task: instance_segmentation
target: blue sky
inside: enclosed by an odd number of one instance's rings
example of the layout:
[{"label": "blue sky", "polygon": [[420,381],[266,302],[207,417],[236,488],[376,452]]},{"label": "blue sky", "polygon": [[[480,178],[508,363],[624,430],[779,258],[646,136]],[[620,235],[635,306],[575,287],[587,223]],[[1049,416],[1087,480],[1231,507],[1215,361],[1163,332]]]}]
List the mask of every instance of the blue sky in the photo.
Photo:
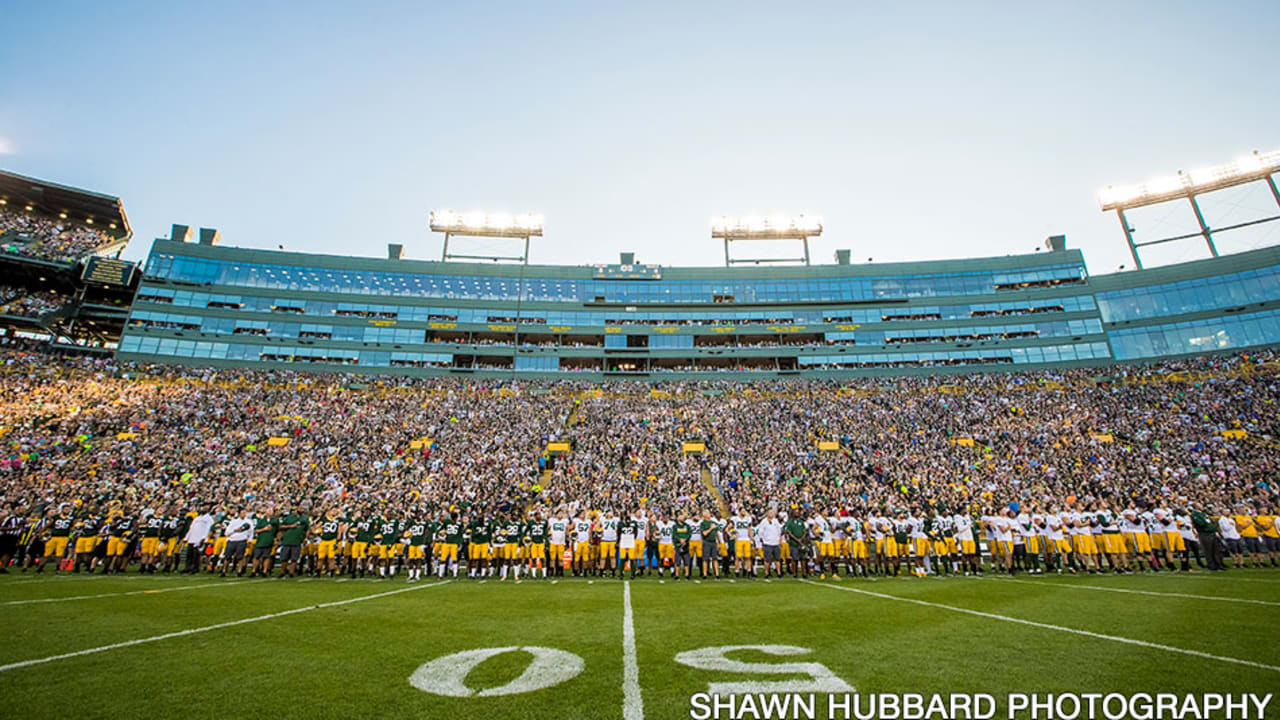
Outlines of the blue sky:
[{"label": "blue sky", "polygon": [[[122,196],[136,233],[126,257],[138,258],[173,222],[220,228],[225,244],[379,256],[387,242],[404,242],[411,258],[439,258],[440,240],[425,228],[428,209],[536,211],[546,214],[547,237],[535,241],[532,259],[549,263],[609,262],[628,249],[643,261],[674,265],[720,265],[723,249],[708,237],[711,215],[785,212],[823,215],[827,233],[814,243],[815,258],[828,263],[833,249],[851,247],[857,261],[1028,253],[1049,234],[1066,233],[1097,273],[1129,262],[1118,221],[1097,209],[1097,188],[1230,160],[1246,151],[1280,149],[1280,2],[1198,3],[456,3],[79,3],[7,2],[0,63],[0,167]],[[1211,223],[1225,224],[1253,211],[1275,214],[1274,201],[1254,189],[1208,202]],[[1139,234],[1192,229],[1190,210],[1178,205],[1135,218]],[[1219,240],[1230,251],[1280,241],[1280,227]],[[1203,246],[1189,243],[1151,253],[1151,263],[1201,257]]]}]

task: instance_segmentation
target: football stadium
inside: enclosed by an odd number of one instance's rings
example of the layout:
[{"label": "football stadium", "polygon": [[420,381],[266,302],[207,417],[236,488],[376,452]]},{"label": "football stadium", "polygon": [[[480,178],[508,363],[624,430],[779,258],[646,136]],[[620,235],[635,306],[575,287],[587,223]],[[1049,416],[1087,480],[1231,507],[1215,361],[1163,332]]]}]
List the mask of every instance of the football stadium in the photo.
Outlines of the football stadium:
[{"label": "football stadium", "polygon": [[[924,243],[898,261],[810,212],[718,215],[679,242],[713,246],[723,264],[689,264],[676,246],[559,245],[546,263],[558,219],[517,208],[480,211],[413,198],[426,242],[371,234],[340,245],[172,222],[177,214],[226,202],[215,194],[157,213],[153,186],[81,188],[78,177],[113,178],[114,169],[45,176],[71,162],[14,151],[0,135],[0,216],[0,590],[8,640],[0,650],[0,717],[599,718],[1264,718],[1280,710],[1280,314],[1280,150],[1238,151],[1202,168],[1078,191],[1112,231],[1077,248],[1064,233],[958,255]],[[1102,245],[1121,248],[1124,265],[1097,272],[1085,261]],[[308,212],[342,214],[338,195],[303,199]],[[853,202],[827,211],[832,218],[868,212]],[[493,165],[463,183],[481,193]],[[1173,213],[1193,224],[1168,230]]]}]

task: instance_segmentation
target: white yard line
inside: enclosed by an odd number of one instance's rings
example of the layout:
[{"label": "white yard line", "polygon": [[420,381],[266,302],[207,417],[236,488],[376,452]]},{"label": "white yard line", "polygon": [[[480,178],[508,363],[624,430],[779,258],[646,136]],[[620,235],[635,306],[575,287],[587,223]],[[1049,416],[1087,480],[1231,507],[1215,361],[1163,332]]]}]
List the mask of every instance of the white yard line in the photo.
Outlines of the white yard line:
[{"label": "white yard line", "polygon": [[643,720],[644,714],[641,690],[639,683],[639,675],[630,588],[630,584],[627,580],[624,585],[623,650],[624,671],[622,689],[624,694],[623,707],[624,720]]},{"label": "white yard line", "polygon": [[888,600],[909,603],[1018,624],[1143,647],[1268,670],[1280,673],[1280,667],[1254,661],[1230,657],[1123,637],[1034,621],[1008,616],[910,598],[906,598],[844,586],[835,586],[804,579],[802,582],[836,590],[861,594]]},{"label": "white yard line", "polygon": [[447,584],[448,580],[430,584],[408,587],[344,600],[305,606],[285,611],[252,617],[137,639],[41,658],[0,665],[0,673],[25,667],[127,647],[180,637],[282,617],[318,609],[345,605]]},{"label": "white yard line", "polygon": [[[181,574],[165,575],[126,575],[76,574],[68,572],[61,572],[46,574],[39,574],[34,572],[28,574],[0,579],[0,588],[13,585],[21,585],[39,582],[60,582],[108,580],[122,582],[146,580],[153,581],[168,581],[193,579],[197,576],[189,577]],[[200,573],[205,575],[213,578],[212,574]],[[10,570],[10,576],[16,571]]]},{"label": "white yard line", "polygon": [[1252,578],[1240,577],[1235,574],[1226,575],[1212,574],[1207,571],[1201,571],[1200,574],[1195,574],[1189,575],[1185,574],[1167,575],[1169,576],[1161,575],[1161,577],[1173,577],[1190,580],[1205,580],[1210,579],[1220,582],[1248,582],[1274,584],[1280,583],[1280,579],[1256,578]]},{"label": "white yard line", "polygon": [[1193,594],[1176,592],[1166,592],[1070,583],[1059,583],[1012,578],[1011,582],[1041,585],[1060,588],[1069,588],[1086,589],[1121,593],[1203,600],[1232,602],[1270,606],[1280,606],[1280,602],[1242,598]]},{"label": "white yard line", "polygon": [[148,594],[158,594],[213,587],[228,587],[246,585],[265,581],[266,579],[243,581],[228,581],[142,590],[47,598],[4,601],[0,605],[8,606],[51,603]]}]

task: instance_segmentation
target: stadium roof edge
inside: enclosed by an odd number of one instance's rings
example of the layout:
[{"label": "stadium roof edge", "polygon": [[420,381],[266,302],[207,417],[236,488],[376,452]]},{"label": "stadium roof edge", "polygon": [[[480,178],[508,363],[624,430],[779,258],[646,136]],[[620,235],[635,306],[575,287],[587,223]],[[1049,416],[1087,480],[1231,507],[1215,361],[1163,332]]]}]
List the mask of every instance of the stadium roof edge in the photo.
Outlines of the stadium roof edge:
[{"label": "stadium roof edge", "polygon": [[[550,277],[570,279],[591,279],[594,275],[597,265],[526,265],[476,262],[443,262],[436,260],[393,260],[382,257],[356,256],[240,247],[224,245],[210,246],[157,237],[150,252],[174,252],[183,256],[225,259],[231,257],[247,262],[326,268],[497,277]],[[1068,249],[1057,253],[1036,253],[970,258],[853,264],[849,265],[829,264],[802,266],[660,266],[663,279],[780,278],[818,279],[852,277],[880,277],[899,274],[910,275],[947,272],[984,271],[1007,268],[1011,270],[1052,265],[1085,265],[1080,249]]]},{"label": "stadium roof edge", "polygon": [[44,180],[0,169],[0,196],[18,198],[50,212],[67,212],[77,216],[101,218],[118,224],[116,235],[127,240],[132,236],[132,229],[120,198],[111,195]]}]

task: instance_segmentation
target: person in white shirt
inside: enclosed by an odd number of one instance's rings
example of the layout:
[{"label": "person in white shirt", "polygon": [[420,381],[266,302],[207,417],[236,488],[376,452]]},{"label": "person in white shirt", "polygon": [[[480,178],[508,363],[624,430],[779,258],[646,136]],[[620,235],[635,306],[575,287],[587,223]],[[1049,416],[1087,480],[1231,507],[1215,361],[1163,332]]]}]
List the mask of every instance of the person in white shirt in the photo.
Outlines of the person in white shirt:
[{"label": "person in white shirt", "polygon": [[227,538],[227,542],[222,560],[220,576],[225,578],[228,566],[234,566],[238,576],[243,574],[246,555],[247,542],[252,537],[255,524],[251,512],[246,513],[242,507],[225,525],[224,534]]},{"label": "person in white shirt", "polygon": [[[765,518],[760,522],[756,529],[761,545],[761,549],[766,578],[770,577],[771,572],[776,572],[777,576],[782,577],[781,558],[781,551],[782,523],[777,519],[775,509],[769,508],[766,512]],[[736,533],[736,523],[731,519],[735,527]],[[735,547],[739,541],[735,539]]]},{"label": "person in white shirt", "polygon": [[1218,521],[1223,543],[1231,558],[1233,567],[1239,568],[1244,566],[1244,549],[1242,539],[1230,508],[1224,506],[1220,511],[1220,516]]},{"label": "person in white shirt", "polygon": [[186,564],[183,572],[187,574],[195,574],[199,572],[205,544],[214,524],[214,518],[207,507],[201,510],[200,514],[193,518],[183,539],[187,549]]}]

